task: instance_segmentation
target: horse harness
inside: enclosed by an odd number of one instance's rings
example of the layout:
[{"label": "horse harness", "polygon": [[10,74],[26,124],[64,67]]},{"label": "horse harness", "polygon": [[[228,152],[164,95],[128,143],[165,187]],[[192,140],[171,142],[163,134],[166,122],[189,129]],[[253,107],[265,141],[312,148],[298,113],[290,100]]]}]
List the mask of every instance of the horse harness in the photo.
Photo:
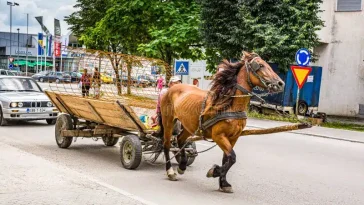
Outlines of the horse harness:
[{"label": "horse harness", "polygon": [[[212,126],[218,122],[223,120],[234,119],[247,119],[247,114],[245,111],[231,112],[224,112],[216,114],[215,116],[210,119],[203,121],[203,113],[206,107],[206,103],[210,92],[208,92],[203,101],[199,118],[199,126],[197,130],[196,130],[194,134],[197,135],[203,136],[204,140],[208,141],[203,135],[204,130],[205,130]],[[254,76],[256,76],[261,82],[266,87],[266,83],[264,79],[257,74],[257,72],[261,67],[259,63],[255,62],[255,60],[258,57],[252,59],[250,63],[247,60],[246,63],[245,63],[248,75],[247,79],[249,86],[253,88],[256,87],[251,83],[249,72],[252,72]],[[265,100],[260,97],[256,94],[247,90],[240,85],[239,84],[235,84],[234,89],[237,90],[241,91],[243,93],[242,97],[252,97],[254,96],[258,98],[261,102],[265,103]],[[241,97],[239,96],[230,96],[233,97]]]}]

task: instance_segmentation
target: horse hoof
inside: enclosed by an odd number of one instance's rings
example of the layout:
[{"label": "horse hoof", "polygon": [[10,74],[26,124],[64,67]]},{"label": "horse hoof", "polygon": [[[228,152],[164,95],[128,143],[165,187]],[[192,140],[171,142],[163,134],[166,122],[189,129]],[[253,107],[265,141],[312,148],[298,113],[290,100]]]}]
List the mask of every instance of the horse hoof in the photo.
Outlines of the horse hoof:
[{"label": "horse hoof", "polygon": [[177,175],[174,171],[172,167],[167,171],[167,175],[169,179],[169,180],[173,181],[177,181]]},{"label": "horse hoof", "polygon": [[226,193],[233,193],[233,191],[232,187],[220,187],[219,191]]},{"label": "horse hoof", "polygon": [[177,168],[178,174],[183,175],[185,171],[186,170],[181,170],[179,167]]},{"label": "horse hoof", "polygon": [[168,175],[169,180],[172,181],[177,181],[177,174],[171,174],[173,175]]},{"label": "horse hoof", "polygon": [[219,165],[213,165],[213,167],[207,172],[206,177],[209,178],[213,177],[214,169]]}]

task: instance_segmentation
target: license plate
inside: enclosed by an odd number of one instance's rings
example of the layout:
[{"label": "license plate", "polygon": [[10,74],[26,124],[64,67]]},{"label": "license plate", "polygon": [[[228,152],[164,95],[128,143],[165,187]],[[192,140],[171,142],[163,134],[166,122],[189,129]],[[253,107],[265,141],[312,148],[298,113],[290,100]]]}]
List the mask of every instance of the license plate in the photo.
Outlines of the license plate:
[{"label": "license plate", "polygon": [[40,113],[45,112],[45,109],[43,108],[27,108],[27,113]]}]

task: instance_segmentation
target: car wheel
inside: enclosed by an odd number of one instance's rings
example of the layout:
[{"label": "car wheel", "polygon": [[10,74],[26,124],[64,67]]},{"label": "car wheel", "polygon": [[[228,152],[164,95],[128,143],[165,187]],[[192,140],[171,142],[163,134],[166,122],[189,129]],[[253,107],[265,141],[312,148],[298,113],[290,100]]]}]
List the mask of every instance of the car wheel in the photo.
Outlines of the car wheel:
[{"label": "car wheel", "polygon": [[39,78],[39,82],[44,82],[44,79],[43,78]]},{"label": "car wheel", "polygon": [[46,119],[47,124],[52,125],[56,124],[56,119]]},{"label": "car wheel", "polygon": [[7,124],[7,120],[5,119],[4,118],[1,106],[0,109],[0,126],[6,126]]},{"label": "car wheel", "polygon": [[61,82],[60,81],[59,79],[55,79],[57,80],[55,81],[57,84]]}]

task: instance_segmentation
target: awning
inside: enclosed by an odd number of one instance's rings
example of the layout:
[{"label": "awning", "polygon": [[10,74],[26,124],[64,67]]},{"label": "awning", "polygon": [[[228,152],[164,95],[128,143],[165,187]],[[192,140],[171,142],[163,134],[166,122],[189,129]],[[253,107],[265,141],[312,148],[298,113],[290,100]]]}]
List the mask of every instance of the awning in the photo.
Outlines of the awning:
[{"label": "awning", "polygon": [[24,66],[28,65],[28,67],[34,67],[35,65],[36,64],[28,61],[22,60],[17,61],[17,60],[13,62],[13,65],[18,66]]},{"label": "awning", "polygon": [[34,65],[38,65],[45,66],[43,65],[49,66],[53,66],[53,64],[48,62],[40,61],[37,62],[39,63],[35,62]]}]

